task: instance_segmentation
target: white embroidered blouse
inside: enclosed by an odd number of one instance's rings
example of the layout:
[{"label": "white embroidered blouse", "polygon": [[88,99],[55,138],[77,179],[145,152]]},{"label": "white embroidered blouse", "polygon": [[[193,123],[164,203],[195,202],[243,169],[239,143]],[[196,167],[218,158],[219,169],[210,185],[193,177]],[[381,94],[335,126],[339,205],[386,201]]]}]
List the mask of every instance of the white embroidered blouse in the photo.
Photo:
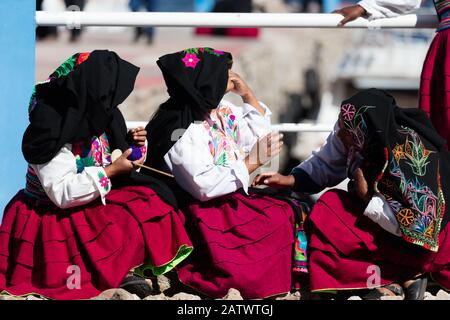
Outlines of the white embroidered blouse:
[{"label": "white embroidered blouse", "polygon": [[249,183],[249,173],[244,161],[245,157],[259,138],[270,132],[270,120],[271,112],[263,103],[259,103],[265,110],[265,116],[261,115],[254,107],[248,104],[239,107],[226,100],[222,100],[217,108],[213,110],[208,120],[191,124],[182,136],[165,155],[164,159],[179,185],[193,196],[201,201],[205,201],[231,193],[241,188],[247,192]]},{"label": "white embroidered blouse", "polygon": [[367,11],[369,20],[373,20],[383,18],[390,18],[394,17],[411,12],[419,8],[421,4],[421,0],[362,0],[357,3]]},{"label": "white embroidered blouse", "polygon": [[[37,177],[48,198],[57,206],[64,209],[78,206],[86,204],[100,197],[103,204],[105,204],[106,195],[111,191],[112,185],[110,180],[107,176],[104,167],[111,165],[111,154],[108,141],[105,134],[101,136],[93,138],[90,144],[66,144],[51,161],[41,165],[29,164]],[[146,157],[146,146],[141,148]]]}]

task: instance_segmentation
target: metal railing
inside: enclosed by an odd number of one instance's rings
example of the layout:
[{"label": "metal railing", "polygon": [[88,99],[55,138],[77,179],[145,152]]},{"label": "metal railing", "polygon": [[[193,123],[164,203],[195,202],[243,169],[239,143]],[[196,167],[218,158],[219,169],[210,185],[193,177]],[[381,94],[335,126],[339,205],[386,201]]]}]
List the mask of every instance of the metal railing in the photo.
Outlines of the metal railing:
[{"label": "metal railing", "polygon": [[[253,27],[276,28],[336,28],[343,17],[338,14],[270,13],[219,13],[141,12],[85,12],[73,11],[51,12],[37,11],[36,16],[36,25],[41,26],[68,26],[72,27],[93,26],[144,26],[167,27]],[[393,18],[370,21],[360,18],[347,24],[344,28],[435,28],[438,22],[436,15],[420,15],[410,14]]]}]

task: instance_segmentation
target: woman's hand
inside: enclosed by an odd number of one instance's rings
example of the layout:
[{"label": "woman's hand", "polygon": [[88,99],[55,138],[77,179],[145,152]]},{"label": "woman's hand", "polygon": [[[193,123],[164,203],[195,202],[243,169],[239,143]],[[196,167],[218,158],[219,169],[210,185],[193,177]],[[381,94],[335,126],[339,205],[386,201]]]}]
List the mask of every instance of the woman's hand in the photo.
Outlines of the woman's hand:
[{"label": "woman's hand", "polygon": [[295,179],[293,175],[287,175],[289,176],[282,175],[276,172],[266,172],[268,173],[263,173],[256,176],[252,184],[252,188],[258,185],[265,185],[276,188],[293,188],[295,184]]},{"label": "woman's hand", "polygon": [[364,201],[366,205],[368,204],[372,197],[371,193],[370,195],[368,184],[364,176],[363,171],[359,168],[357,168],[354,173],[354,182],[356,195],[362,200]]},{"label": "woman's hand", "polygon": [[338,25],[338,26],[342,26],[349,22],[354,20],[360,17],[365,17],[367,14],[367,12],[362,6],[358,5],[351,5],[353,6],[348,6],[338,10],[333,11],[332,13],[340,14],[344,17],[343,21],[342,19]]},{"label": "woman's hand", "polygon": [[128,136],[130,137],[131,141],[131,143],[137,146],[141,147],[145,145],[146,137],[147,133],[145,129],[146,128],[140,127],[133,129],[128,132]]},{"label": "woman's hand", "polygon": [[106,167],[105,168],[106,175],[110,178],[121,175],[130,173],[133,169],[137,168],[139,164],[143,164],[145,159],[145,156],[144,156],[137,160],[133,161],[128,160],[127,157],[131,155],[132,150],[133,149],[129,148],[115,161],[110,165]]},{"label": "woman's hand", "polygon": [[230,70],[229,71],[229,79],[228,90],[241,96],[243,102],[252,105],[257,111],[263,115],[265,114],[265,108],[261,107],[253,92],[244,80],[236,73]]},{"label": "woman's hand", "polygon": [[248,170],[250,174],[261,166],[269,161],[273,157],[277,155],[281,152],[283,144],[282,140],[283,136],[281,133],[273,132],[259,139],[257,143],[253,146],[248,156],[244,160]]}]

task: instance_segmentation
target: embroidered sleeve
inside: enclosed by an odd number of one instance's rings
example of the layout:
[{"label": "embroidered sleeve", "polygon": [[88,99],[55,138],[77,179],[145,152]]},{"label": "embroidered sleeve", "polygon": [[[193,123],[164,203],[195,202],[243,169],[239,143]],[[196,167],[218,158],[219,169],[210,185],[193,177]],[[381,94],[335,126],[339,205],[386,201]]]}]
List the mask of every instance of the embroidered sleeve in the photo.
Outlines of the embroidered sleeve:
[{"label": "embroidered sleeve", "polygon": [[419,8],[421,4],[421,0],[363,0],[357,3],[366,10],[369,16],[369,20],[373,20],[383,18],[389,18],[394,17],[410,12]]},{"label": "embroidered sleeve", "polygon": [[77,168],[76,159],[71,150],[71,145],[69,144],[62,148],[54,158],[46,164],[38,165],[31,164],[37,175],[48,197],[60,208],[68,208],[86,204],[100,197],[101,197],[104,204],[106,194],[111,190],[111,183],[107,177],[102,167],[85,167],[84,170],[78,173]]},{"label": "embroidered sleeve", "polygon": [[175,144],[164,157],[166,163],[180,186],[200,201],[204,201],[227,194],[231,193],[241,188],[247,191],[249,182],[249,176],[248,171],[243,160],[237,160],[225,166],[215,164],[208,143],[208,135],[202,124],[192,124],[180,139]]}]

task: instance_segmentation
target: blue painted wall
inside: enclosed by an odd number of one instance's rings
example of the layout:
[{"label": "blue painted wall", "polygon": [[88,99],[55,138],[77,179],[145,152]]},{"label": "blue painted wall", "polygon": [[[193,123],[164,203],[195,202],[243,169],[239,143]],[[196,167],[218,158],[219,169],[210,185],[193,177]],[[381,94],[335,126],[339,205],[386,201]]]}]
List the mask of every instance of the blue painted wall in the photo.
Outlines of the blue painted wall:
[{"label": "blue painted wall", "polygon": [[21,144],[22,136],[28,122],[27,108],[34,81],[35,49],[35,0],[0,0],[0,7],[0,136],[0,219],[3,214],[5,206],[18,190],[23,188],[25,182],[26,164],[21,153]]}]

